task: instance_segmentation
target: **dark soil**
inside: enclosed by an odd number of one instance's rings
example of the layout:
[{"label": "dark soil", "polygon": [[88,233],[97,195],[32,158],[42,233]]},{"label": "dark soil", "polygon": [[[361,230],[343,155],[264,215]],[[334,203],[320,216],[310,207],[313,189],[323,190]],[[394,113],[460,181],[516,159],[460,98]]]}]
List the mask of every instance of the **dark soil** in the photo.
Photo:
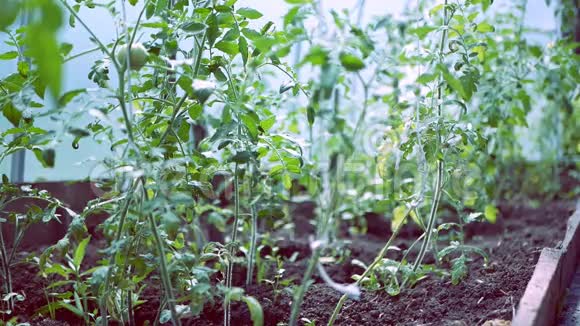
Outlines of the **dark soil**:
[{"label": "dark soil", "polygon": [[[369,292],[364,290],[360,301],[347,300],[337,321],[340,325],[480,325],[488,320],[496,319],[511,320],[514,311],[532,273],[542,247],[555,247],[564,235],[567,219],[571,214],[575,204],[571,201],[555,201],[543,204],[539,209],[522,206],[504,205],[500,207],[500,216],[496,225],[481,223],[467,229],[468,242],[485,249],[490,255],[489,265],[484,266],[482,259],[474,259],[470,266],[468,278],[454,287],[449,278],[432,275],[393,298],[384,291]],[[46,304],[43,289],[47,282],[37,275],[38,271],[34,265],[25,263],[17,266],[13,274],[15,291],[26,294],[26,299],[17,305],[16,314],[23,321],[29,320],[33,325],[82,325],[81,321],[65,311],[58,311],[56,321],[35,315],[35,311]],[[368,235],[349,239],[346,245],[348,257],[340,264],[329,265],[327,271],[336,282],[352,282],[351,275],[363,272],[361,268],[352,264],[352,259],[357,259],[367,264],[371,262],[390,234],[390,229],[384,228],[380,233],[370,229]],[[330,288],[315,275],[315,282],[310,288],[302,306],[301,317],[314,321],[319,325],[326,323],[341,295]],[[275,299],[271,285],[261,284],[245,289],[247,293],[258,299],[264,309],[265,325],[272,325],[288,321],[292,296],[281,292]],[[281,256],[289,257],[295,252],[299,253],[297,262],[285,264],[286,276],[300,281],[309,255],[308,241],[299,239],[294,241],[286,240],[279,243]],[[135,316],[138,325],[153,321],[157,313],[160,292],[158,279],[153,277],[141,297],[148,301],[136,309]],[[222,304],[218,299],[212,304],[207,304],[200,316],[184,320],[184,325],[222,325]],[[232,309],[233,325],[251,325],[251,320],[246,305],[234,303]],[[405,230],[395,244],[405,250],[418,233],[410,228]],[[235,281],[241,287],[245,273],[243,266],[237,266]],[[401,253],[396,253],[390,258],[397,258]],[[433,263],[432,255],[426,255]],[[369,224],[378,222],[369,220]]]}]

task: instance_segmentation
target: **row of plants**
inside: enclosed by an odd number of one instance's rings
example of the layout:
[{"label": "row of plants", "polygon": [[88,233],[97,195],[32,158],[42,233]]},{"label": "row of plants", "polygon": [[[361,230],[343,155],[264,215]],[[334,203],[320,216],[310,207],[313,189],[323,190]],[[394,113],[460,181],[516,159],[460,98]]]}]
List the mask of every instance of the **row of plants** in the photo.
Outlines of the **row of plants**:
[{"label": "row of plants", "polygon": [[[7,2],[0,16],[0,28],[8,37],[9,50],[0,54],[0,60],[16,60],[14,72],[0,79],[0,108],[12,126],[0,134],[0,162],[21,149],[31,152],[48,169],[59,159],[55,146],[69,142],[74,149],[91,140],[108,149],[100,163],[107,173],[89,181],[96,183],[101,196],[76,213],[45,192],[13,184],[3,175],[0,212],[17,199],[32,198],[48,203],[44,206],[30,205],[25,213],[9,212],[1,216],[0,223],[14,225],[18,233],[12,244],[1,241],[2,319],[10,324],[20,322],[12,313],[24,296],[11,287],[11,270],[16,262],[18,244],[29,225],[54,220],[57,207],[65,207],[70,218],[66,237],[27,261],[38,265],[40,276],[50,281],[45,291],[48,305],[38,312],[57,320],[60,311],[67,309],[86,324],[106,325],[112,321],[133,325],[145,288],[158,279],[163,290],[155,323],[181,324],[182,319],[196,316],[216,300],[223,303],[223,325],[232,325],[231,305],[238,300],[248,305],[255,326],[265,323],[260,302],[245,292],[252,284],[271,284],[275,293],[288,292],[293,296],[288,325],[301,324],[300,309],[315,272],[331,287],[343,294],[327,324],[335,323],[346,300],[359,298],[361,291],[384,291],[394,297],[430,275],[448,278],[456,285],[469,274],[469,262],[487,262],[487,252],[466,243],[463,230],[467,223],[497,222],[499,201],[533,191],[544,197],[558,193],[557,174],[578,156],[579,90],[578,57],[572,53],[577,45],[564,37],[546,46],[531,43],[523,36],[530,32],[523,22],[527,1],[510,4],[508,9],[490,13],[491,0],[410,2],[401,16],[378,16],[363,25],[364,0],[351,10],[325,12],[318,0],[285,0],[288,9],[280,25],[263,21],[263,12],[238,5],[236,0],[148,0],[108,1],[26,0]],[[343,236],[366,233],[365,212],[386,215],[393,231],[380,252],[350,284],[337,284],[325,270],[323,258],[335,254]],[[524,189],[517,177],[509,178],[517,165],[529,158],[516,134],[529,126],[528,114],[541,102],[545,110],[538,135],[543,158],[552,153],[530,177],[523,168]],[[284,258],[276,254],[276,238],[290,236],[308,240],[311,253],[301,281],[284,278]],[[93,63],[88,77],[93,87],[62,92],[63,64],[96,52],[101,58]],[[117,23],[117,37],[111,40],[100,39],[81,17],[95,10],[107,11]],[[305,198],[316,204],[311,238],[296,229],[290,207]],[[399,262],[386,257],[404,225],[412,223],[421,233]],[[58,32],[66,26],[88,32],[94,47],[84,50],[58,40]],[[97,228],[103,242],[90,235],[85,224],[96,212],[110,216]],[[100,261],[87,265],[85,255],[91,245],[99,247]],[[36,120],[50,117],[59,127],[47,131]],[[14,28],[15,18],[26,13],[30,18],[28,25]],[[137,21],[126,21],[128,6],[138,8]],[[245,271],[245,286],[234,284],[233,275]],[[433,255],[435,264],[424,263],[426,255]],[[265,247],[272,248],[270,255],[261,254]]]}]

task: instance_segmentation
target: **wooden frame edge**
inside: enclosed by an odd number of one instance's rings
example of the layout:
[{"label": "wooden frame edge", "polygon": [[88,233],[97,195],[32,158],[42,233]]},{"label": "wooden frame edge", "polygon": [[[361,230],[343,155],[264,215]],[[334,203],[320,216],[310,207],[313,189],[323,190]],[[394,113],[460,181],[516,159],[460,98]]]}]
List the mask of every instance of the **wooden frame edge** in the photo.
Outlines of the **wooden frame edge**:
[{"label": "wooden frame edge", "polygon": [[512,326],[542,326],[554,324],[557,320],[559,307],[575,272],[580,252],[580,200],[578,200],[575,211],[568,221],[566,233],[564,239],[560,248],[544,248],[537,263],[532,276],[521,299],[516,313],[512,322]]}]

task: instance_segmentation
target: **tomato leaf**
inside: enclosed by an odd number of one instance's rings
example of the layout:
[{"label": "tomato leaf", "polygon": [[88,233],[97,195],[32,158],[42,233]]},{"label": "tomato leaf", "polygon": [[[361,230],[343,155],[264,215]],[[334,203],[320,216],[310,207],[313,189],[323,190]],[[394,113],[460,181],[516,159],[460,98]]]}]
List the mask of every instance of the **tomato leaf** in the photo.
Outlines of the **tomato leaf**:
[{"label": "tomato leaf", "polygon": [[207,27],[205,24],[196,22],[188,22],[190,23],[185,23],[180,25],[179,28],[187,32],[189,32],[193,34],[199,34],[203,32]]},{"label": "tomato leaf", "polygon": [[247,64],[248,58],[248,45],[247,41],[244,37],[240,37],[238,41],[238,49],[242,57],[242,59],[244,66]]},{"label": "tomato leaf", "polygon": [[256,10],[252,8],[245,7],[243,8],[238,9],[236,13],[246,18],[251,19],[258,19],[262,17],[264,15],[263,14]]},{"label": "tomato leaf", "polygon": [[206,20],[207,30],[206,32],[208,43],[212,47],[220,33],[219,30],[217,16],[214,14],[210,14]]},{"label": "tomato leaf", "polygon": [[7,52],[0,54],[0,60],[12,60],[18,58],[18,52],[16,51],[11,51]]},{"label": "tomato leaf", "polygon": [[493,32],[495,31],[495,27],[485,22],[481,22],[483,23],[478,24],[475,31],[483,33],[489,32]]},{"label": "tomato leaf", "polygon": [[215,44],[215,48],[216,48],[225,53],[234,56],[239,52],[239,47],[236,43],[223,40]]},{"label": "tomato leaf", "polygon": [[487,221],[491,223],[495,223],[497,219],[497,212],[498,212],[497,208],[493,205],[492,204],[488,204],[487,206],[486,204],[484,211],[484,215]]},{"label": "tomato leaf", "polygon": [[361,58],[353,54],[345,52],[341,52],[339,56],[340,61],[342,66],[347,70],[350,71],[358,71],[364,68],[366,66],[365,65]]},{"label": "tomato leaf", "polygon": [[263,310],[262,307],[258,301],[254,298],[250,296],[243,296],[242,299],[247,305],[250,311],[251,318],[254,326],[262,326],[264,322]]},{"label": "tomato leaf", "polygon": [[81,241],[76,249],[74,253],[73,263],[77,270],[81,268],[80,267],[85,256],[86,250],[86,248],[91,238],[90,236]]},{"label": "tomato leaf", "polygon": [[77,89],[68,92],[64,94],[59,98],[58,102],[60,107],[64,107],[65,106],[77,96],[81,94],[86,93],[86,89]]}]

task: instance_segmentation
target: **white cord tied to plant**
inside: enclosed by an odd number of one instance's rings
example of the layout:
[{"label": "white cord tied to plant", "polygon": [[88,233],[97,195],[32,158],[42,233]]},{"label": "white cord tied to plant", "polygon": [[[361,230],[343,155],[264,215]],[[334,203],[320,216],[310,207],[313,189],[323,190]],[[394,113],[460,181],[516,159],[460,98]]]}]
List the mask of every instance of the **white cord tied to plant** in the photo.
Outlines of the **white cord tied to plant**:
[{"label": "white cord tied to plant", "polygon": [[[317,269],[321,277],[325,283],[335,290],[345,295],[350,299],[359,300],[361,295],[361,291],[359,287],[355,283],[347,284],[342,284],[334,282],[326,272],[324,268],[320,262],[317,262]],[[310,241],[310,247],[312,251],[313,251],[326,243],[322,240],[316,240],[314,241]]]}]

